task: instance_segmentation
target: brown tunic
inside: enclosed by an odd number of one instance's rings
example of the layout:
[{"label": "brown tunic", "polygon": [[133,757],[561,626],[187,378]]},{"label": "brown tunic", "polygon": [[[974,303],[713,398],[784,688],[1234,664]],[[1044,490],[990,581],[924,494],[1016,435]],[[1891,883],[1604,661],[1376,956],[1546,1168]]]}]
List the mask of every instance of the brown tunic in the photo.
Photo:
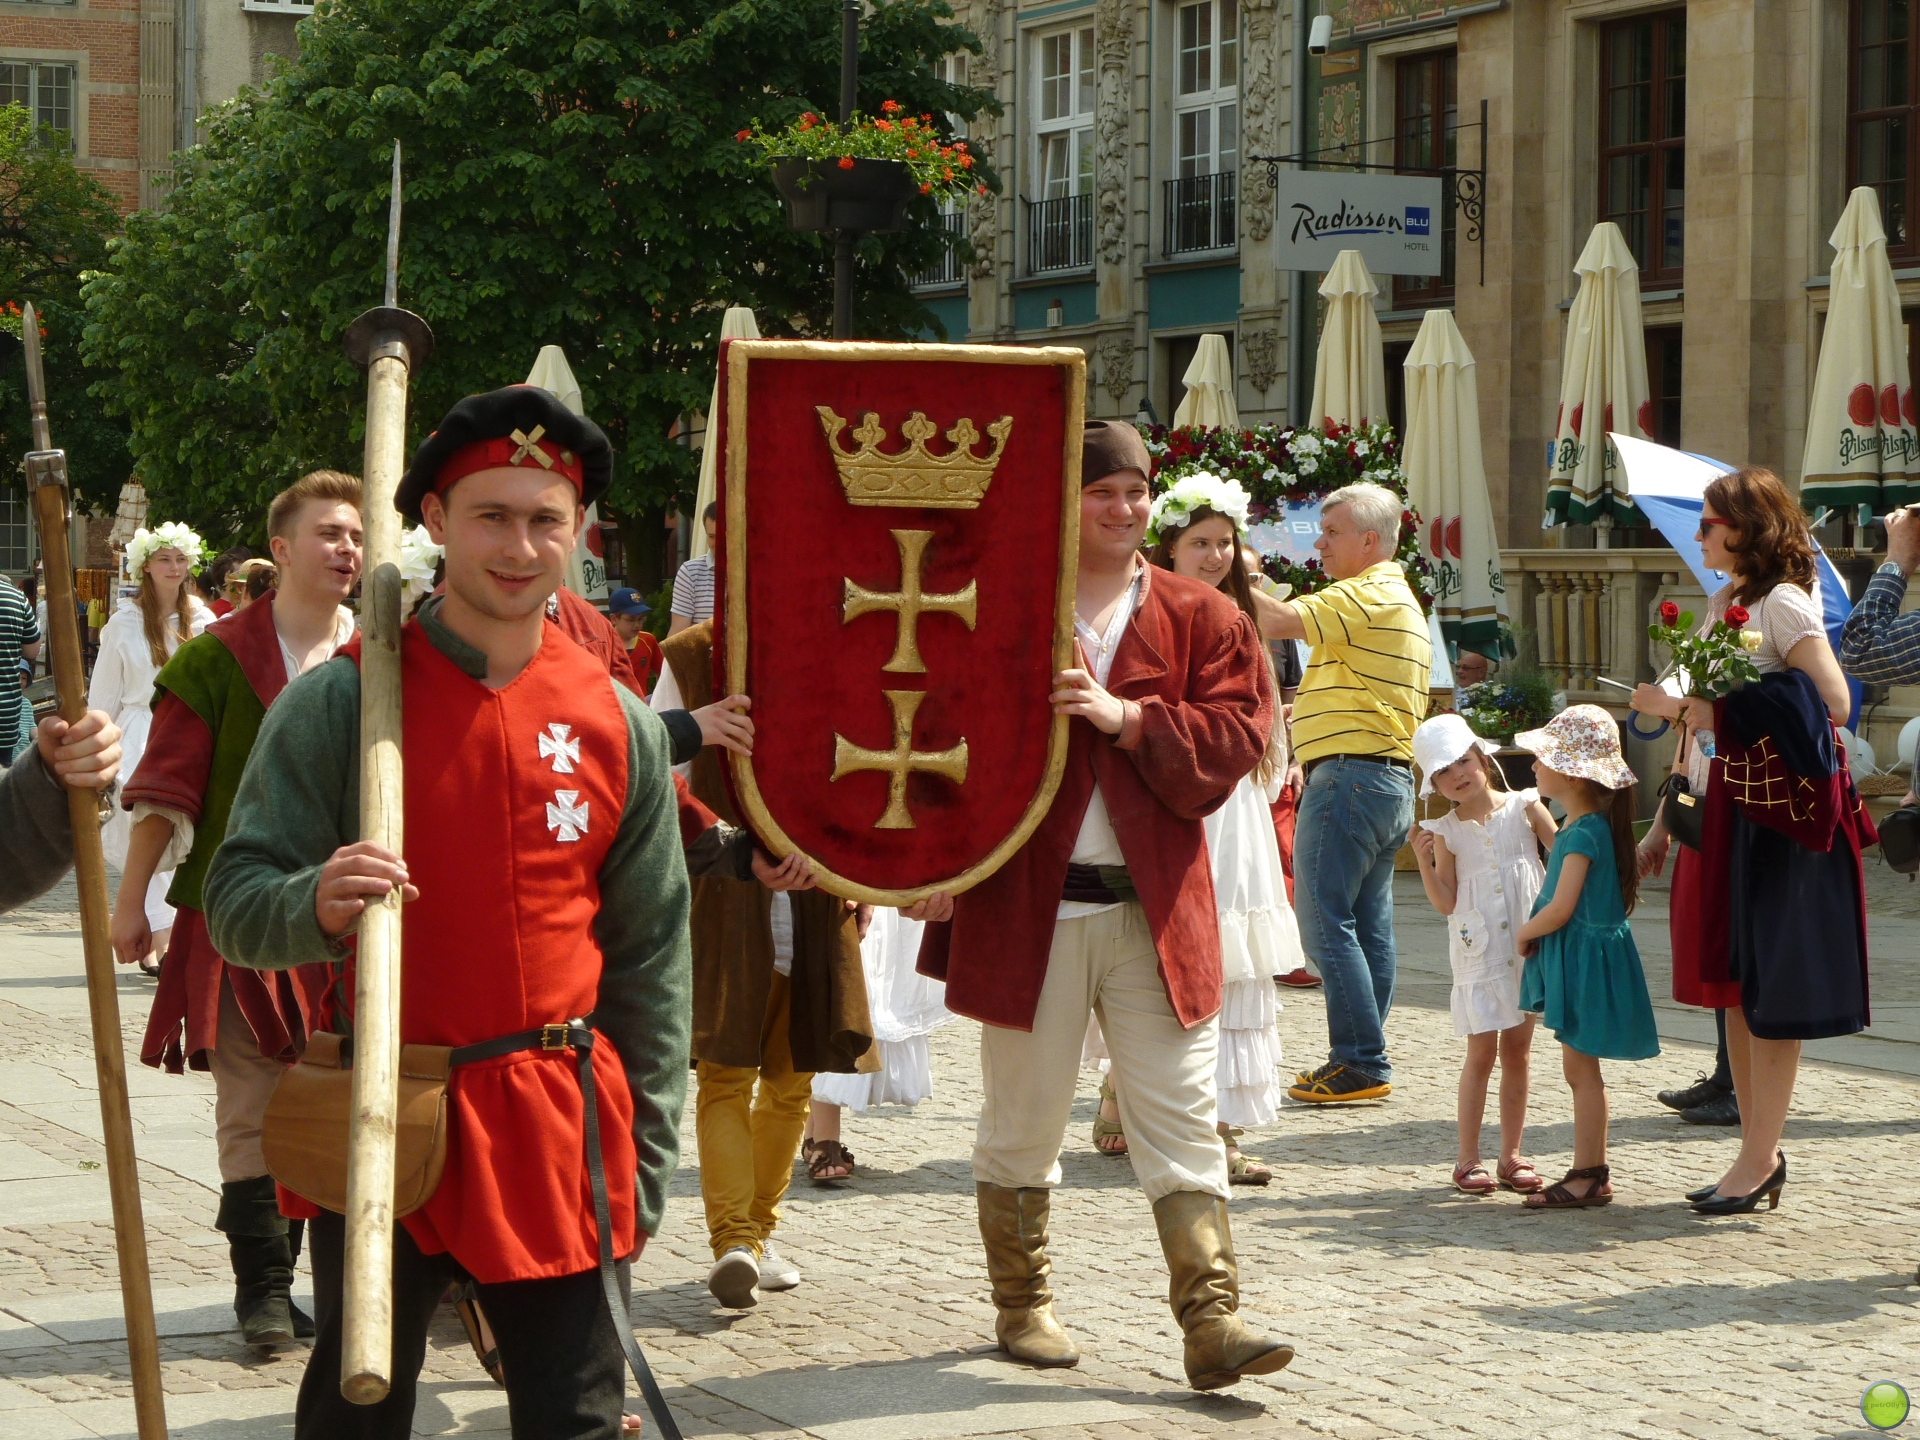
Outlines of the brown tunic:
[{"label": "brown tunic", "polygon": [[[772,893],[756,882],[721,878],[695,878],[690,922],[694,979],[693,1054],[697,1060],[752,1069],[760,1065],[760,1043],[773,974]],[[842,899],[817,890],[790,893],[793,927],[789,1042],[796,1071],[863,1073],[879,1068],[855,918]],[[687,628],[662,644],[686,708],[693,711],[713,702],[711,621]],[[693,760],[689,787],[695,797],[732,825],[741,823],[722,775],[720,751],[709,746]]]}]

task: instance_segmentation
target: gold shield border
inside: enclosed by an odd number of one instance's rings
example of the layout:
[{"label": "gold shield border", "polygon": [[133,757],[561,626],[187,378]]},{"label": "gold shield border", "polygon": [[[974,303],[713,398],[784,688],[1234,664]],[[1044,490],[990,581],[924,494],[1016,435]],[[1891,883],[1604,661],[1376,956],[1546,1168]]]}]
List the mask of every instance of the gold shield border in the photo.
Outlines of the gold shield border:
[{"label": "gold shield border", "polygon": [[[1086,354],[1076,347],[1030,347],[783,340],[734,340],[728,347],[726,518],[726,677],[728,694],[747,693],[748,631],[744,577],[747,571],[746,540],[747,394],[749,366],[754,359],[821,359],[866,362],[926,361],[1057,366],[1067,371],[1061,541],[1053,643],[1055,673],[1072,665],[1078,548],[1080,465],[1085,406]],[[936,892],[961,893],[989,877],[1027,840],[1050,808],[1063,774],[1068,742],[1068,717],[1056,715],[1052,721],[1046,765],[1039,788],[1015,828],[982,860],[956,876],[906,890],[875,889],[837,874],[809,855],[818,885],[827,892],[863,903],[904,908]],[[769,813],[757,785],[751,758],[728,752],[736,797],[745,817],[778,860],[799,849]]]}]

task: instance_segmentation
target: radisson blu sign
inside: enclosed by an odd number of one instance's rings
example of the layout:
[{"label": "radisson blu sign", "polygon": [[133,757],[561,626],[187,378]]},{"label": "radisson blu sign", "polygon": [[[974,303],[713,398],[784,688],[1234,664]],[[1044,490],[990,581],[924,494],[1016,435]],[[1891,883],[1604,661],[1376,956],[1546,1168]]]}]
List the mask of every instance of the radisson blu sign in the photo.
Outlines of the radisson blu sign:
[{"label": "radisson blu sign", "polygon": [[1276,269],[1322,272],[1331,269],[1340,250],[1356,249],[1374,275],[1436,276],[1442,273],[1443,180],[1434,176],[1407,176],[1339,170],[1308,171],[1282,170],[1279,175],[1274,233]]}]

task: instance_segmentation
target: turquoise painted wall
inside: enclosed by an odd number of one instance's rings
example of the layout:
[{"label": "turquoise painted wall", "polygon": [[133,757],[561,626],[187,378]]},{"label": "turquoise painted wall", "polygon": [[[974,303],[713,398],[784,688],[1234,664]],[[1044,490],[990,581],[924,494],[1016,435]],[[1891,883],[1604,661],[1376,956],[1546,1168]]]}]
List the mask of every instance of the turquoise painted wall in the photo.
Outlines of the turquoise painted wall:
[{"label": "turquoise painted wall", "polygon": [[1240,302],[1240,271],[1237,262],[1221,266],[1156,274],[1149,277],[1148,324],[1153,330],[1208,325],[1231,325],[1237,321]]},{"label": "turquoise painted wall", "polygon": [[[946,341],[953,343],[965,342],[968,328],[968,297],[964,294],[926,298],[923,303],[946,328]],[[915,338],[938,342],[941,338],[939,331],[932,327],[927,327]]]},{"label": "turquoise painted wall", "polygon": [[1014,292],[1014,323],[1016,331],[1043,330],[1047,328],[1047,309],[1055,299],[1060,299],[1064,309],[1064,324],[1068,327],[1090,325],[1095,321],[1097,312],[1096,285],[1092,280],[1081,280],[1045,287],[1026,288]]}]

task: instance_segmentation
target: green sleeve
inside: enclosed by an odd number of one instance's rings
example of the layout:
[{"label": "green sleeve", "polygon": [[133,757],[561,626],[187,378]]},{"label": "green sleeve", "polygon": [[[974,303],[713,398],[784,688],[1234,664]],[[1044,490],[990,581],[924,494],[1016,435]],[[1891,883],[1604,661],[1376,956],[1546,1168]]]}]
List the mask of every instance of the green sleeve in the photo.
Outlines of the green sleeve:
[{"label": "green sleeve", "polygon": [[681,1119],[687,1088],[692,1007],[689,933],[690,888],[678,824],[677,801],[669,770],[670,742],[665,726],[643,700],[615,684],[629,727],[629,793],[621,824],[599,874],[601,906],[593,931],[603,953],[603,970],[595,1016],[596,1026],[613,1041],[626,1074],[634,1105],[633,1131],[638,1165],[637,1226],[648,1235],[658,1233],[669,1183],[678,1164]]},{"label": "green sleeve", "polygon": [[205,880],[206,919],[215,948],[230,962],[255,969],[279,970],[310,962],[339,961],[347,950],[321,933],[313,907],[320,869],[338,848],[358,840],[359,669],[351,659],[338,656],[292,682],[268,712],[243,773],[225,833]]}]

